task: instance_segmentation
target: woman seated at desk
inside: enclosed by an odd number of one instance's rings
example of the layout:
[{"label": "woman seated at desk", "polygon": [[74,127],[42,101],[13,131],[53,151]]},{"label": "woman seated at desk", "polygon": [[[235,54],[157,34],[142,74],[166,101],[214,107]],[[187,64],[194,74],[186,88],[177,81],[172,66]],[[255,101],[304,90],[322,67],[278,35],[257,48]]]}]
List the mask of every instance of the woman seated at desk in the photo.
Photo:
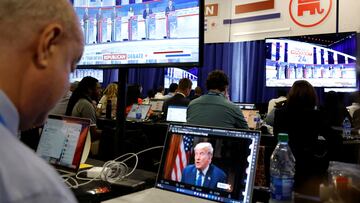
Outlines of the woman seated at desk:
[{"label": "woman seated at desk", "polygon": [[70,98],[66,111],[66,115],[71,116],[90,119],[91,125],[90,132],[92,141],[99,140],[101,132],[96,127],[96,103],[98,99],[100,92],[100,85],[97,79],[92,77],[88,76],[82,79],[75,90]]},{"label": "woman seated at desk", "polygon": [[[274,129],[274,134],[276,137],[278,133],[289,133],[289,145],[295,157],[296,161],[295,187],[303,189],[306,186],[302,184],[309,181],[313,182],[312,177],[317,177],[326,171],[329,162],[323,151],[319,152],[320,146],[318,140],[318,136],[324,131],[325,125],[321,111],[315,109],[317,102],[317,96],[315,90],[311,84],[304,80],[299,80],[294,83],[287,97],[287,101],[283,107],[278,109],[275,112]],[[318,188],[319,184],[311,184]]]},{"label": "woman seated at desk", "polygon": [[112,83],[108,85],[104,91],[104,94],[100,100],[98,105],[97,106],[97,114],[98,116],[105,115],[108,101],[111,101],[111,118],[115,118],[116,117],[117,103],[118,90],[118,86],[116,83]]},{"label": "woman seated at desk", "polygon": [[126,111],[125,109],[126,116],[129,113],[131,109],[133,104],[142,104],[143,100],[139,97],[141,97],[141,86],[137,84],[132,84],[134,85],[129,85],[127,89],[126,107]]}]

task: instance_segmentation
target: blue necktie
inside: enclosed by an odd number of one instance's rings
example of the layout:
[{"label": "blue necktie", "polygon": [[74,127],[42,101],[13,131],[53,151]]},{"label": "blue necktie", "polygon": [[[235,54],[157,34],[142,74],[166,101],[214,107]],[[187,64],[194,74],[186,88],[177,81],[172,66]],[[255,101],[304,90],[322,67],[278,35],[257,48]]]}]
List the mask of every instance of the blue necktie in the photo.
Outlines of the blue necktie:
[{"label": "blue necktie", "polygon": [[198,177],[196,181],[196,186],[202,186],[202,182],[203,174],[200,170],[199,173]]}]

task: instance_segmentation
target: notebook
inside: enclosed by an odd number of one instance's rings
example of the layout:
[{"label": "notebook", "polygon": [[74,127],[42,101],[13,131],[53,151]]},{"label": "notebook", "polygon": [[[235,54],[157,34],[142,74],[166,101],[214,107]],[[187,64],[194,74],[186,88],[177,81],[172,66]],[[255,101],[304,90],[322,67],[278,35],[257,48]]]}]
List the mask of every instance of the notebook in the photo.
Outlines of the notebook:
[{"label": "notebook", "polygon": [[[237,202],[250,203],[251,199],[255,175],[257,157],[260,141],[260,131],[255,131],[188,125],[174,124],[170,124],[168,130],[156,183],[154,188],[149,189],[107,201],[107,203],[128,202],[206,202],[210,201],[225,202]],[[206,173],[203,177],[202,182],[197,180],[194,169],[195,165],[201,166],[200,160],[195,164],[194,157],[194,147],[198,145],[204,145],[204,143],[213,147],[213,155]]]},{"label": "notebook", "polygon": [[139,121],[137,122],[145,121],[148,117],[148,115],[151,105],[147,104],[140,104],[142,105],[137,104],[133,104],[131,109],[126,118],[127,121]]},{"label": "notebook", "polygon": [[152,99],[150,100],[151,110],[154,112],[162,112],[163,104],[164,104],[164,100]]},{"label": "notebook", "polygon": [[89,153],[91,143],[89,131],[90,125],[90,120],[81,118],[64,116],[54,115],[50,115],[46,121],[41,133],[39,143],[36,152],[38,155],[47,161],[57,169],[62,172],[75,173],[77,172],[81,163],[84,163]]},{"label": "notebook", "polygon": [[166,117],[166,121],[169,122],[186,122],[187,110],[187,106],[168,106]]},{"label": "notebook", "polygon": [[255,120],[256,116],[259,112],[259,110],[252,109],[252,110],[247,109],[243,109],[242,112],[246,121],[247,121],[248,125],[250,129],[255,129],[256,127],[256,122]]}]

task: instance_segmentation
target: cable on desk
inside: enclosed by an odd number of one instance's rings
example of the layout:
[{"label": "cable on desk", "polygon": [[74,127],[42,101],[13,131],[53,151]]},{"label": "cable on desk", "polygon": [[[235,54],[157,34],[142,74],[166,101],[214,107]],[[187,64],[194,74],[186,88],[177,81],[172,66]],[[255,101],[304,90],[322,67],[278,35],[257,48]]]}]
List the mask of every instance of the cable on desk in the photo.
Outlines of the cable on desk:
[{"label": "cable on desk", "polygon": [[[86,172],[90,169],[80,171],[76,174],[75,178],[71,177],[70,173],[63,176],[65,183],[71,188],[77,188],[80,186],[86,185],[95,180],[103,180],[112,183],[119,181],[127,177],[133,173],[135,171],[138,164],[138,155],[151,150],[164,148],[162,147],[164,146],[156,146],[141,151],[136,153],[127,153],[120,156],[113,160],[108,161],[103,165],[100,173],[96,177],[90,178],[85,178],[78,176],[83,173],[88,173]],[[125,162],[131,159],[131,158],[135,158],[135,162],[134,166],[130,172],[128,172],[129,168]],[[79,180],[85,180],[88,181],[80,184],[79,184],[76,179],[78,179]],[[71,184],[69,180],[73,181],[76,184]],[[117,160],[124,158],[124,160],[120,161]]]}]

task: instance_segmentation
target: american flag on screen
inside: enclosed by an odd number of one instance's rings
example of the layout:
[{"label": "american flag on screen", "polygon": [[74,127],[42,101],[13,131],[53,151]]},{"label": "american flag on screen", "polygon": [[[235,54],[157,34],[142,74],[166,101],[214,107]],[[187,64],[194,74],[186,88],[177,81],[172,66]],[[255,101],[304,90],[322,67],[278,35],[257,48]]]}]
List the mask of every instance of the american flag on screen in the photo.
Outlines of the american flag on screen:
[{"label": "american flag on screen", "polygon": [[177,153],[175,163],[172,170],[171,175],[171,180],[176,181],[181,181],[182,170],[186,167],[189,162],[190,154],[191,156],[191,151],[193,143],[193,137],[191,136],[185,136],[187,135],[183,136]]}]

